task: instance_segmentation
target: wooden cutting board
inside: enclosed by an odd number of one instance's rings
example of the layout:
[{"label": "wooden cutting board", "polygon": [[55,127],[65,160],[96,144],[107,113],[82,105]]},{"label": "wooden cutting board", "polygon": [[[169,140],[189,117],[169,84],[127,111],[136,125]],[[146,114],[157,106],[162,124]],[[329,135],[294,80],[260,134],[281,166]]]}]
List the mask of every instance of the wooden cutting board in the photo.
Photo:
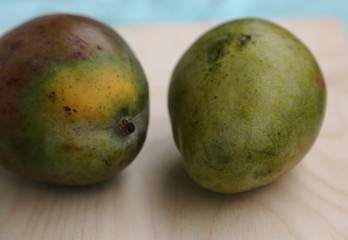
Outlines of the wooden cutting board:
[{"label": "wooden cutting board", "polygon": [[283,239],[348,239],[348,47],[340,22],[333,20],[314,20],[312,21],[280,21],[284,26],[292,31],[306,43],[316,56],[326,77],[328,92],[327,113],[320,136],[307,156],[295,169],[268,186],[249,192],[231,195],[218,194],[207,191],[196,185],[185,172],[180,156],[173,143],[167,108],[167,93],[169,80],[172,69],[185,49],[200,35],[213,24],[176,25],[117,28],[134,50],[142,63],[148,77],[151,93],[151,121],[146,143],[139,156],[128,168],[111,180],[102,184],[90,187],[74,188],[51,186],[38,183],[21,178],[0,167],[0,239],[7,240],[71,240],[147,239],[151,240],[164,239],[214,239]]}]

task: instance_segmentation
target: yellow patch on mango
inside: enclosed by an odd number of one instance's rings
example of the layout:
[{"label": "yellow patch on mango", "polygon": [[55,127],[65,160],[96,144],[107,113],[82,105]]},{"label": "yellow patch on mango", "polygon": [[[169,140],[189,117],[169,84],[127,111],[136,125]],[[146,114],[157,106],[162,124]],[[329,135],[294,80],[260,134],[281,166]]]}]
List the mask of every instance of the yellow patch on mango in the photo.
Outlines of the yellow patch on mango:
[{"label": "yellow patch on mango", "polygon": [[114,115],[118,107],[130,104],[136,100],[136,87],[132,81],[128,80],[126,74],[120,72],[118,68],[110,64],[103,64],[100,66],[96,66],[95,68],[86,70],[85,66],[66,68],[62,69],[55,74],[47,86],[46,90],[50,92],[49,99],[53,102],[54,110],[58,115],[68,120],[75,121],[91,121],[94,123],[103,123],[109,119],[110,115]]}]

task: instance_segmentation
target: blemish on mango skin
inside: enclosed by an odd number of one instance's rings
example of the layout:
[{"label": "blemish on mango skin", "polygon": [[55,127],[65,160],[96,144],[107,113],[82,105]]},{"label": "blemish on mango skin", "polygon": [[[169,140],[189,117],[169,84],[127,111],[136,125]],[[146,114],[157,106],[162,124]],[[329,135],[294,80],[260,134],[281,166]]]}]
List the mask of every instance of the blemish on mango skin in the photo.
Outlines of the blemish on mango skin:
[{"label": "blemish on mango skin", "polygon": [[105,164],[109,169],[111,166],[111,165],[108,160],[104,159],[102,160],[104,164],[105,162]]},{"label": "blemish on mango skin", "polygon": [[48,96],[49,100],[53,103],[56,102],[57,98],[56,93],[57,92],[53,91],[51,92],[50,92]]},{"label": "blemish on mango skin", "polygon": [[319,88],[319,89],[324,90],[326,89],[325,80],[324,82],[323,78],[317,78],[316,81],[316,83]]},{"label": "blemish on mango skin", "polygon": [[242,34],[241,38],[240,43],[243,47],[245,45],[251,40],[252,36],[253,35],[246,34]]},{"label": "blemish on mango skin", "polygon": [[[48,96],[52,104],[49,108],[58,115],[61,116],[60,111],[64,111],[66,116],[72,117],[76,121],[87,119],[93,121],[102,122],[111,117],[109,114],[113,114],[115,110],[114,105],[116,106],[118,102],[124,102],[130,105],[135,99],[137,90],[135,85],[130,81],[126,81],[118,72],[117,68],[112,66],[112,64],[101,63],[99,67],[85,71],[80,71],[79,68],[87,68],[91,64],[86,63],[86,64],[81,63],[82,65],[78,67],[68,67],[60,70],[53,74],[50,82],[46,84],[44,91],[48,91]],[[116,103],[113,105],[109,103]]]},{"label": "blemish on mango skin", "polygon": [[223,57],[226,53],[226,46],[227,46],[233,41],[234,37],[230,34],[226,34],[222,36],[216,41],[215,41],[208,46],[206,52],[208,61],[211,63],[216,64],[219,59]]},{"label": "blemish on mango skin", "polygon": [[68,114],[66,115],[71,115],[71,108],[68,106],[63,106],[64,111]]}]

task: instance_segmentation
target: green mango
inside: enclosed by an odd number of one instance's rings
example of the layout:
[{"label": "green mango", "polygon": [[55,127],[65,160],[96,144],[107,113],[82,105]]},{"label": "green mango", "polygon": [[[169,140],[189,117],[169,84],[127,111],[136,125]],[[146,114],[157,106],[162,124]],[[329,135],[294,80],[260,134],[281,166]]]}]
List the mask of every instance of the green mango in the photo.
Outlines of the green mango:
[{"label": "green mango", "polygon": [[322,73],[314,57],[306,46],[292,34],[280,26],[266,20],[249,18],[231,21],[216,27],[201,36],[184,54],[174,69],[169,88],[168,105],[174,139],[177,147],[181,153],[187,173],[200,185],[212,191],[224,193],[235,193],[254,189],[272,182],[295,166],[307,154],[317,137],[324,117],[326,101],[326,87]]},{"label": "green mango", "polygon": [[110,28],[101,23],[87,17],[59,14],[39,17],[31,20],[6,33],[0,40],[0,164],[9,170],[28,177],[49,183],[67,185],[88,185],[106,180],[131,163],[141,149],[145,140],[149,117],[149,97],[147,81],[141,66],[133,52],[120,35]]}]

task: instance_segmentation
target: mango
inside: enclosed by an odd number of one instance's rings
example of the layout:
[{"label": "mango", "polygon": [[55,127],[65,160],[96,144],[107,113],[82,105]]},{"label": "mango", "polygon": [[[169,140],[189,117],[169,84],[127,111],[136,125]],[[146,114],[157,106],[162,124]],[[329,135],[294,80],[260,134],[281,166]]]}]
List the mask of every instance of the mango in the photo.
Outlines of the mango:
[{"label": "mango", "polygon": [[194,181],[203,187],[214,192],[231,193],[243,192],[269,184],[290,170],[304,158],[317,138],[324,118],[326,101],[326,88],[324,78],[316,59],[307,47],[294,35],[282,27],[266,20],[254,18],[245,18],[231,21],[217,26],[205,33],[189,47],[177,64],[173,72],[169,87],[168,106],[175,143],[182,156],[185,168]]},{"label": "mango", "polygon": [[56,14],[39,17],[26,22],[3,35],[0,42],[0,164],[11,171],[36,180],[59,185],[88,185],[103,181],[113,176],[131,163],[140,151],[145,141],[149,118],[149,96],[147,79],[137,58],[122,37],[111,28],[93,19],[81,16],[64,14]]}]

